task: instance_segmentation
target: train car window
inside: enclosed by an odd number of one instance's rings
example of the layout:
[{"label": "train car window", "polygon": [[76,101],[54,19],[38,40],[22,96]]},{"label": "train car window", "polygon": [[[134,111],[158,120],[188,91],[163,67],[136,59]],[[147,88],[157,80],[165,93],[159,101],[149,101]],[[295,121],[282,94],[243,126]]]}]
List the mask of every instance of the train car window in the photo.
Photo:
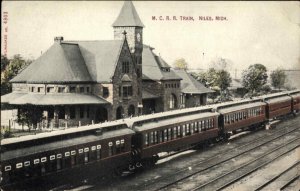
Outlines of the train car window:
[{"label": "train car window", "polygon": [[70,156],[70,152],[65,152],[65,157],[66,157]]},{"label": "train car window", "polygon": [[57,154],[56,158],[57,157],[58,158],[62,158],[62,154]]},{"label": "train car window", "polygon": [[57,170],[60,170],[62,166],[62,159],[61,158],[57,158],[57,161],[56,166]]},{"label": "train car window", "polygon": [[[93,151],[97,150],[96,149],[96,146],[92,146],[91,149]],[[115,142],[120,142],[121,141],[117,141]],[[119,144],[120,144],[121,143],[119,143]]]},{"label": "train car window", "polygon": [[[94,161],[97,160],[96,147],[95,145],[94,150],[92,148],[94,147],[91,148],[91,152],[89,153],[90,155],[90,161]],[[118,146],[116,145],[116,147],[120,147]],[[119,151],[120,153],[120,150]]]},{"label": "train car window", "polygon": [[11,170],[11,166],[9,165],[10,166],[5,166],[4,170],[6,171],[10,171]]},{"label": "train car window", "polygon": [[42,158],[41,159],[42,164],[43,163],[47,161],[47,159],[48,158],[44,157]]},{"label": "train car window", "polygon": [[118,139],[116,142],[116,152],[117,154],[121,152],[121,150],[120,141]]},{"label": "train car window", "polygon": [[35,159],[34,162],[34,164],[38,164],[40,160],[39,159]]},{"label": "train car window", "polygon": [[17,163],[16,166],[17,170],[18,169],[23,167],[23,163]]},{"label": "train car window", "polygon": [[101,149],[100,149],[96,151],[96,156],[97,160],[101,159]]},{"label": "train car window", "polygon": [[[97,150],[101,149],[101,145],[97,145],[96,149],[97,147]],[[124,139],[120,140],[123,141],[124,144]]]},{"label": "train car window", "polygon": [[168,130],[168,140],[172,140],[172,131],[170,127]]},{"label": "train car window", "polygon": [[173,139],[176,139],[177,137],[177,127],[174,127],[173,130]]},{"label": "train car window", "polygon": [[153,144],[153,134],[154,136],[153,132],[150,132],[150,144]]},{"label": "train car window", "polygon": [[167,129],[164,129],[164,141],[165,143],[168,139],[168,138],[167,135],[168,137],[167,133]]},{"label": "train car window", "polygon": [[158,139],[159,143],[161,143],[163,139],[162,135],[162,131],[158,131],[159,137],[159,141]]},{"label": "train car window", "polygon": [[[89,152],[89,148],[87,146],[85,149],[84,147],[84,152]],[[110,142],[111,144],[113,143],[111,142]]]},{"label": "train car window", "polygon": [[194,131],[197,132],[198,132],[198,122],[194,122]]},{"label": "train car window", "polygon": [[75,155],[76,153],[76,151],[74,149],[72,152],[71,150],[71,155]]},{"label": "train car window", "polygon": [[25,167],[30,166],[30,161],[25,161],[24,164]]},{"label": "train car window", "polygon": [[75,166],[76,164],[76,159],[74,155],[72,155],[71,158],[71,166]]},{"label": "train car window", "polygon": [[84,154],[84,162],[87,163],[89,162],[89,154],[90,153],[86,152]]},{"label": "train car window", "polygon": [[191,134],[195,133],[194,132],[194,123],[191,123],[190,126]]},{"label": "train car window", "polygon": [[184,124],[182,127],[182,137],[184,137],[186,133],[186,126]]},{"label": "train car window", "polygon": [[148,133],[145,133],[144,137],[145,141],[145,145],[148,146]]},{"label": "train car window", "polygon": [[45,164],[43,162],[41,165],[41,173],[42,175],[45,174],[46,170],[45,168]]},{"label": "train car window", "polygon": [[187,124],[186,127],[186,135],[190,135],[190,131],[191,133],[190,128],[190,124]]},{"label": "train car window", "polygon": [[78,153],[80,154],[83,153],[83,149],[78,149]]},{"label": "train car window", "polygon": [[[109,156],[112,156],[113,154],[113,143],[111,142],[110,141],[108,145],[109,147],[108,152],[109,150]],[[147,136],[148,136],[148,135],[147,134]]]},{"label": "train car window", "polygon": [[55,155],[51,155],[50,158],[50,160],[55,160]]},{"label": "train car window", "polygon": [[158,136],[157,131],[154,131],[154,143],[157,144],[158,142]]}]

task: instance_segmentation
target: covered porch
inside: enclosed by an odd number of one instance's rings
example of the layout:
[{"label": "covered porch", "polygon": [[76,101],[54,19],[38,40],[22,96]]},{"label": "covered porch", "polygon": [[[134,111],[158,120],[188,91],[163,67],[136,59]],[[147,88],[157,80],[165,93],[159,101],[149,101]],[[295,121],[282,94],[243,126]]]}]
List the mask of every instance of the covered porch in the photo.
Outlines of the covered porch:
[{"label": "covered porch", "polygon": [[100,97],[94,95],[84,94],[67,93],[63,94],[46,94],[26,93],[24,94],[12,93],[1,97],[5,97],[0,103],[6,103],[12,106],[17,109],[17,119],[18,123],[25,123],[29,124],[34,128],[63,128],[74,127],[92,124],[102,122],[109,120],[110,104],[105,100]]}]

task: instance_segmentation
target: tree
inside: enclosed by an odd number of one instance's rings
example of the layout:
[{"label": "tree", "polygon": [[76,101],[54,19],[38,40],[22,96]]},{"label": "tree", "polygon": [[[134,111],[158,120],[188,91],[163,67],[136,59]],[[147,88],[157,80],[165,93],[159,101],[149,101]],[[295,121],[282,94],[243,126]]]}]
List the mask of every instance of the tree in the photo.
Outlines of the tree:
[{"label": "tree", "polygon": [[173,65],[175,69],[182,69],[187,70],[188,68],[188,64],[184,58],[182,58],[175,60],[175,61]]},{"label": "tree", "polygon": [[201,81],[206,81],[207,86],[208,86],[215,90],[219,90],[222,92],[224,92],[230,85],[232,80],[229,72],[228,72],[224,70],[215,70],[214,68],[210,68],[208,72],[206,74],[202,75],[204,79],[201,79]]},{"label": "tree", "polygon": [[268,75],[267,74],[267,70],[265,66],[261,64],[255,64],[249,66],[248,70],[244,70],[242,76],[242,83],[246,90],[252,95],[253,95],[261,90],[261,89],[267,82]]},{"label": "tree", "polygon": [[[1,95],[7,94],[7,93],[11,92],[11,85],[9,82],[9,81],[23,70],[30,64],[32,63],[32,60],[25,60],[18,54],[17,53],[11,60],[10,58],[8,65],[7,63],[5,64],[8,60],[7,58],[3,56],[3,59],[1,56]],[[2,65],[2,61],[4,62]],[[3,66],[3,71],[2,69]]]},{"label": "tree", "polygon": [[281,69],[277,69],[273,71],[270,76],[271,78],[271,83],[274,88],[278,88],[279,90],[284,86],[286,79],[287,76],[286,76],[285,72]]},{"label": "tree", "polygon": [[18,113],[18,117],[17,120],[22,126],[27,125],[30,132],[32,125],[35,129],[37,124],[37,123],[41,122],[43,119],[44,118],[43,113],[41,109],[33,106],[27,106],[29,107],[24,107],[19,109]]},{"label": "tree", "polygon": [[1,72],[5,70],[6,66],[9,64],[9,60],[5,55],[1,55]]}]

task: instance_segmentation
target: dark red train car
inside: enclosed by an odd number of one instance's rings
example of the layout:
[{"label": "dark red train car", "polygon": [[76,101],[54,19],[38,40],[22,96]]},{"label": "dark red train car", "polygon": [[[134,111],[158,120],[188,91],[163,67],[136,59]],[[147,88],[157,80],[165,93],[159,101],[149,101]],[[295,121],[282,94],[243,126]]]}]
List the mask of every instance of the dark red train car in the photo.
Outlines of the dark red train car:
[{"label": "dark red train car", "polygon": [[218,111],[221,115],[219,121],[220,119],[220,125],[222,126],[224,133],[226,133],[247,127],[255,125],[264,123],[266,119],[266,115],[265,111],[266,103],[262,102],[255,102],[251,103],[244,103],[240,105],[228,105],[225,107],[218,108]]},{"label": "dark red train car", "polygon": [[163,152],[174,151],[212,139],[217,138],[219,133],[218,124],[218,119],[219,113],[205,112],[203,113],[194,114],[186,116],[179,116],[175,118],[170,118],[166,119],[162,118],[154,121],[149,121],[140,125],[136,124],[133,125],[134,129],[137,133],[133,142],[135,149],[139,153],[140,159],[148,159],[156,156],[158,153]]},{"label": "dark red train car", "polygon": [[289,95],[292,97],[292,110],[295,114],[296,113],[300,111],[300,93],[295,93],[297,94],[293,94]]},{"label": "dark red train car", "polygon": [[1,164],[2,180],[1,185],[6,185],[13,184],[36,178],[46,177],[47,184],[53,183],[55,184],[60,181],[73,180],[75,175],[79,179],[91,174],[98,175],[105,174],[112,171],[113,169],[127,167],[131,160],[131,142],[134,131],[127,128],[126,124],[118,122],[113,122],[104,125],[100,124],[85,130],[88,127],[76,128],[47,133],[47,135],[40,134],[21,137],[15,141],[11,139],[6,139],[2,141],[1,150]]},{"label": "dark red train car", "polygon": [[270,97],[265,99],[265,101],[267,104],[266,110],[267,112],[267,118],[270,120],[276,118],[280,116],[286,115],[292,112],[292,99],[291,97],[287,95],[282,95],[284,96],[276,97]]}]

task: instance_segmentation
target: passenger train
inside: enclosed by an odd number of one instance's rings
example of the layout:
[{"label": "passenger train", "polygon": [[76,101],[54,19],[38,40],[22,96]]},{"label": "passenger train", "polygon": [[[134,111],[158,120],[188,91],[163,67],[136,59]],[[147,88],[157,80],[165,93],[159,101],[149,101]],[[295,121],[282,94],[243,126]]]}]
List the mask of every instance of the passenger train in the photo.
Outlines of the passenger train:
[{"label": "passenger train", "polygon": [[159,158],[157,153],[176,151],[201,145],[210,141],[216,141],[228,139],[231,134],[239,130],[252,129],[265,125],[273,119],[290,114],[296,114],[300,109],[300,91],[295,90],[256,97],[239,101],[234,101],[211,105],[176,110],[130,118],[87,126],[24,136],[16,138],[8,138],[1,141],[0,165],[1,187],[5,187],[16,184],[41,179],[50,182],[66,181],[77,176],[84,177],[89,174],[106,174],[113,171],[121,171],[125,169],[133,170],[148,164],[154,164]]}]

